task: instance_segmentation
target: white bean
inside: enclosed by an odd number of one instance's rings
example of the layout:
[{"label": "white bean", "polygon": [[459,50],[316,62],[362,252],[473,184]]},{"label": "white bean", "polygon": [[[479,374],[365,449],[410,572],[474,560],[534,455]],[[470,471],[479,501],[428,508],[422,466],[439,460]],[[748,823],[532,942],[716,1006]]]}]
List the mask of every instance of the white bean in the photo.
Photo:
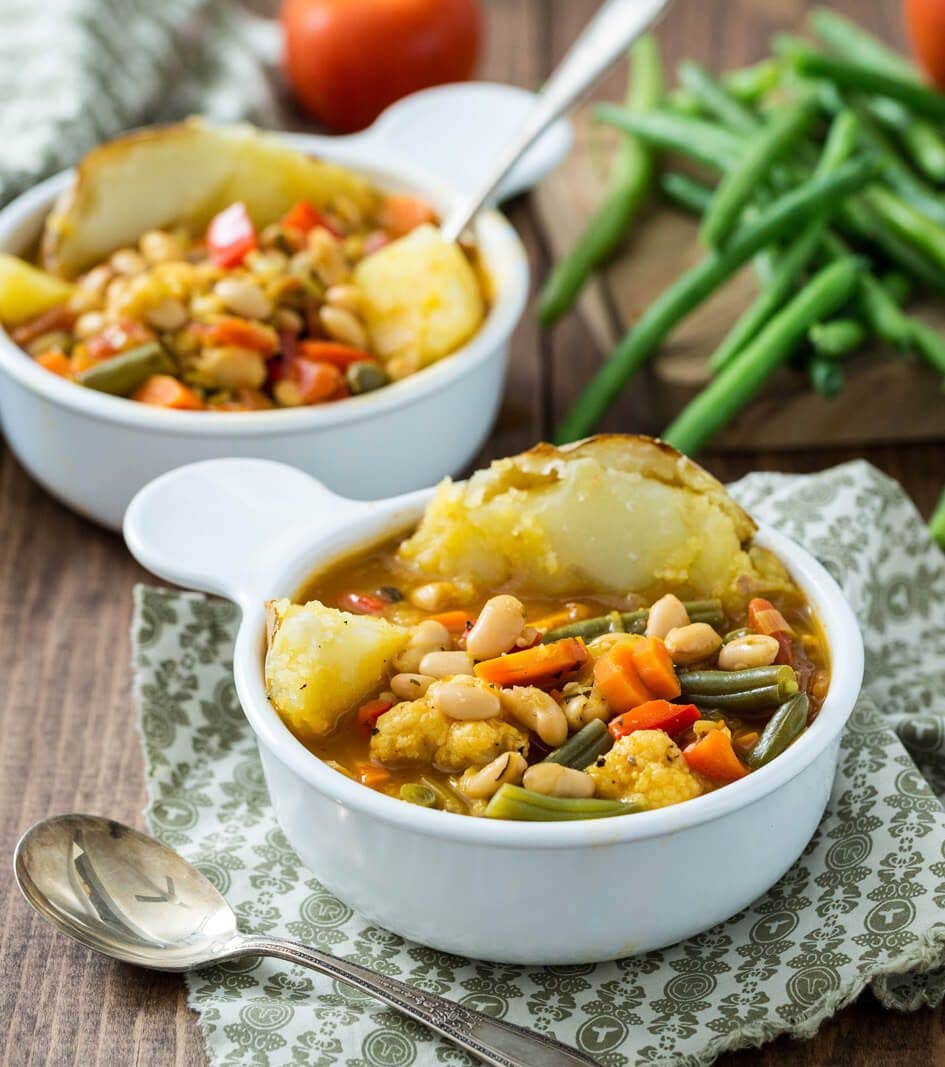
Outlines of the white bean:
[{"label": "white bean", "polygon": [[325,293],[325,303],[355,313],[359,311],[362,305],[362,292],[356,285],[331,285]]},{"label": "white bean", "polygon": [[650,607],[647,618],[646,636],[664,639],[672,629],[680,628],[689,625],[690,621],[687,611],[682,601],[673,594],[666,594]]},{"label": "white bean", "polygon": [[507,752],[497,757],[481,769],[469,768],[463,775],[458,786],[461,792],[472,799],[490,799],[504,783],[519,784],[527,767],[527,760],[519,752]]},{"label": "white bean", "polygon": [[150,325],[161,331],[169,332],[180,329],[188,321],[189,315],[188,310],[180,300],[173,298],[165,298],[145,312],[145,317]]},{"label": "white bean", "polygon": [[690,665],[706,660],[718,650],[722,643],[722,639],[712,627],[705,623],[691,623],[685,626],[676,628],[668,633],[665,639],[666,647],[674,663],[681,665]]},{"label": "white bean", "polygon": [[[483,720],[498,717],[500,710],[500,700],[495,690],[486,683],[472,677],[454,677],[444,681],[435,682],[428,691],[428,698],[437,709],[449,718],[466,721]],[[434,653],[433,655],[455,655],[451,653]]]},{"label": "white bean", "polygon": [[152,230],[143,234],[139,241],[139,247],[146,260],[152,264],[179,259],[183,256],[183,250],[180,240],[172,234],[158,230]]},{"label": "white bean", "polygon": [[223,277],[214,287],[215,294],[220,297],[226,307],[235,314],[248,318],[261,319],[268,317],[272,310],[272,303],[257,283],[249,278],[231,277]]},{"label": "white bean", "polygon": [[424,695],[435,680],[433,676],[416,673],[401,672],[395,675],[390,679],[390,688],[396,696],[403,700],[414,700]]},{"label": "white bean", "polygon": [[529,686],[508,688],[501,691],[502,706],[512,717],[538,735],[542,742],[550,747],[555,748],[562,744],[568,735],[568,723],[564,713],[557,703],[549,694],[538,688]]},{"label": "white bean", "polygon": [[147,267],[147,262],[141,254],[131,248],[120,249],[113,253],[109,261],[110,266],[117,274],[128,277],[142,273]]},{"label": "white bean", "polygon": [[322,326],[332,339],[360,349],[365,349],[368,344],[368,337],[364,327],[352,312],[341,307],[326,304],[319,310],[319,318]]},{"label": "white bean", "polygon": [[603,696],[595,686],[588,691],[567,697],[563,710],[571,730],[576,731],[595,719],[606,721],[611,717],[612,713],[610,708]]},{"label": "white bean", "polygon": [[594,796],[595,784],[593,779],[582,771],[557,764],[541,762],[530,766],[524,773],[523,782],[524,788],[549,796],[576,798],[588,798]]},{"label": "white bean", "polygon": [[454,601],[457,591],[453,583],[445,581],[428,582],[416,587],[408,592],[408,598],[411,603],[425,611],[433,612],[441,610]]},{"label": "white bean", "polygon": [[516,597],[504,594],[490,598],[483,607],[475,623],[467,634],[466,648],[471,657],[476,660],[490,659],[500,655],[514,647],[523,630],[525,621],[525,608]]},{"label": "white bean", "polygon": [[761,634],[752,634],[736,638],[723,646],[718,657],[718,667],[722,670],[732,671],[770,665],[775,661],[780,649],[778,641],[773,637]]},{"label": "white bean", "polygon": [[443,678],[456,675],[473,675],[473,663],[469,656],[463,651],[432,651],[424,655],[419,664],[419,672],[437,678]]},{"label": "white bean", "polygon": [[405,648],[395,655],[392,662],[397,671],[408,673],[418,672],[421,660],[429,652],[449,649],[451,642],[450,634],[445,626],[435,620],[425,620],[418,624]]}]

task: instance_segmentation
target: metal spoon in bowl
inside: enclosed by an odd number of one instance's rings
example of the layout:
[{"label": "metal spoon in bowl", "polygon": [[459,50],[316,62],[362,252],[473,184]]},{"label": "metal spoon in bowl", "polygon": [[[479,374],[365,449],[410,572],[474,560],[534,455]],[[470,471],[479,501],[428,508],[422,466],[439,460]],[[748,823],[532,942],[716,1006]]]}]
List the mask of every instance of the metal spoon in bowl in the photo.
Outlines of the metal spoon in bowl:
[{"label": "metal spoon in bowl", "polygon": [[139,966],[166,971],[187,971],[247,956],[271,956],[307,967],[371,994],[494,1067],[593,1067],[595,1060],[540,1034],[493,1018],[352,963],[283,938],[239,933],[233,911],[212,884],[182,857],[153,838],[114,821],[92,815],[66,814],[40,821],[26,831],[16,846],[13,865],[18,886],[30,904],[45,918],[80,943],[116,959]]},{"label": "metal spoon in bowl", "polygon": [[474,193],[464,198],[442,223],[441,232],[448,241],[457,240],[509,171],[529,147],[551,123],[575,103],[639,35],[652,25],[668,4],[670,0],[605,0],[544,85],[522,129],[504,149],[486,178]]}]

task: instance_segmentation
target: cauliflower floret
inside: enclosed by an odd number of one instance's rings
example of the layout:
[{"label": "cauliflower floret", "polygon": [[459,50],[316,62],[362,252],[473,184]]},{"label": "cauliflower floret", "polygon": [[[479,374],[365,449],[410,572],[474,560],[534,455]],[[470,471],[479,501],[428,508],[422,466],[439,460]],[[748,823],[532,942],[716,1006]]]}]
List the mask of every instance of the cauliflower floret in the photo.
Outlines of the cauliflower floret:
[{"label": "cauliflower floret", "polygon": [[595,781],[597,796],[602,798],[637,801],[649,809],[663,807],[694,798],[704,792],[701,783],[690,770],[679,748],[667,734],[660,730],[639,730],[619,739],[607,755],[585,770]]},{"label": "cauliflower floret", "polygon": [[265,675],[268,694],[273,705],[292,730],[303,739],[316,739],[330,732],[344,712],[356,705],[378,687],[391,660],[406,644],[410,631],[377,617],[351,614],[328,607],[315,600],[300,606],[283,599],[268,603],[268,647],[265,663]]},{"label": "cauliflower floret", "polygon": [[483,767],[503,752],[518,751],[525,755],[528,749],[528,737],[526,733],[498,718],[475,721],[461,721],[450,719],[424,699],[398,704],[379,718],[370,742],[371,759],[382,764],[392,766],[429,765],[450,773],[457,773],[471,766]]}]

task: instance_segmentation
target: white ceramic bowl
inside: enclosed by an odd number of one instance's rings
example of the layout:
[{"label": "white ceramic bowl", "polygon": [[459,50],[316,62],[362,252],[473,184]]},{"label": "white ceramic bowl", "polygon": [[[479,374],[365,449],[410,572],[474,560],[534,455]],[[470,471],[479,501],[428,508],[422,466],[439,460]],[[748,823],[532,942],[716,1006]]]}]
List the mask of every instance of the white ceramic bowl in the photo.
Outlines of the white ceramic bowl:
[{"label": "white ceramic bowl", "polygon": [[783,755],[739,782],[680,805],[625,817],[560,824],[507,823],[428,810],[374,792],[326,766],[295,739],[266,699],[263,676],[264,600],[293,595],[314,571],[338,556],[416,521],[433,490],[371,503],[341,499],[301,472],[281,465],[235,459],[196,464],[164,475],[139,493],[128,510],[123,531],[130,550],[143,565],[166,580],[232,598],[243,611],[233,662],[238,696],[256,737],[277,819],[302,860],[324,885],[371,920],[412,940],[452,953],[513,963],[568,964],[617,958],[674,943],[733,915],[769,888],[801,854],[823,814],[835,774],[840,734],[861,688],[863,647],[854,615],[833,579],[805,550],[770,528],[761,528],[756,539],[784,560],[824,624],[834,665],[830,690],[815,722]]},{"label": "white ceramic bowl", "polygon": [[[467,344],[440,362],[382,390],[329,405],[251,413],[170,412],[84,389],[43,370],[0,329],[0,418],[10,446],[33,477],[69,507],[109,527],[119,528],[125,508],[135,492],[159,474],[191,461],[237,455],[292,462],[341,492],[365,498],[418,488],[462,469],[475,455],[492,426],[501,398],[509,341],[527,298],[529,274],[525,252],[512,227],[494,210],[477,219],[476,236],[483,263],[492,280],[495,296],[483,326]],[[380,164],[376,139],[331,139],[296,135],[281,135],[295,147],[351,166],[385,189],[418,191],[444,214],[459,196],[449,187],[399,162]],[[23,255],[34,244],[56,195],[73,179],[70,171],[47,180],[0,211],[0,250]]]}]

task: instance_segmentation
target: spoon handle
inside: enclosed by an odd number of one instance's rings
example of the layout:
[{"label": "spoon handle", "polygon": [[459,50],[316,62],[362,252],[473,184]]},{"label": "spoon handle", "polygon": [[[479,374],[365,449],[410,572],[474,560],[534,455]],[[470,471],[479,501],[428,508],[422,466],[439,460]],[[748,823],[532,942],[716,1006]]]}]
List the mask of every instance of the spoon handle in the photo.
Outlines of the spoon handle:
[{"label": "spoon handle", "polygon": [[473,194],[464,198],[442,223],[441,231],[446,240],[456,240],[488,199],[511,168],[544,130],[570,107],[604,72],[634,40],[648,28],[666,6],[669,0],[605,0],[544,85],[522,129],[506,147],[485,180]]},{"label": "spoon handle", "polygon": [[249,934],[240,939],[237,955],[261,955],[274,957],[306,967],[364,991],[423,1024],[493,1067],[594,1067],[596,1061],[579,1052],[548,1037],[493,1018],[464,1006],[372,971],[358,964],[340,959],[290,940]]}]

